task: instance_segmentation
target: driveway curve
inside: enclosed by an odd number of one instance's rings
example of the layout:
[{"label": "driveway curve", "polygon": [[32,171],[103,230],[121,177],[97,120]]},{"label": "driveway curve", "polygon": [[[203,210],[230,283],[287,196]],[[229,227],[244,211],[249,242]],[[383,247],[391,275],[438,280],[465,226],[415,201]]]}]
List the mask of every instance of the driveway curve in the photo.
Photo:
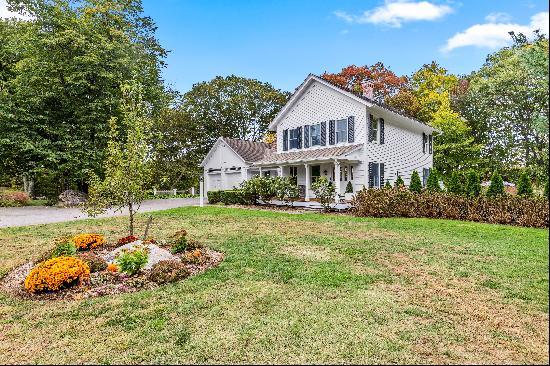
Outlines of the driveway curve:
[{"label": "driveway curve", "polygon": [[[26,207],[16,207],[0,208],[0,227],[12,227],[64,222],[91,218],[83,213],[77,208],[63,208],[43,206],[28,206]],[[172,199],[163,199],[147,200],[143,202],[138,213],[163,210],[178,207],[199,205],[199,198],[174,198]],[[122,216],[126,215],[126,211],[119,212],[119,211],[110,210],[107,212],[96,217],[105,217]]]}]

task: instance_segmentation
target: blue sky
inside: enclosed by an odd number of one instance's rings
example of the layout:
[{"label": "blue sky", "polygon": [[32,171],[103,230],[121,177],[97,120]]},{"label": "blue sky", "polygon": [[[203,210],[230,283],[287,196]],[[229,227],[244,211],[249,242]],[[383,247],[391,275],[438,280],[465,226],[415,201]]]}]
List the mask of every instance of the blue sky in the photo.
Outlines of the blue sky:
[{"label": "blue sky", "polygon": [[[541,0],[349,0],[143,0],[145,13],[154,19],[158,27],[158,36],[163,46],[171,51],[167,60],[168,66],[164,71],[165,80],[173,87],[181,92],[187,92],[194,83],[211,79],[217,75],[236,75],[259,79],[286,91],[293,91],[309,73],[336,72],[349,64],[364,65],[381,61],[396,73],[409,75],[424,64],[435,60],[455,74],[466,74],[480,67],[488,53],[506,44],[509,30],[529,32],[532,28],[543,28],[548,34],[548,1]],[[9,15],[5,9],[5,0],[0,0],[0,17]]]}]

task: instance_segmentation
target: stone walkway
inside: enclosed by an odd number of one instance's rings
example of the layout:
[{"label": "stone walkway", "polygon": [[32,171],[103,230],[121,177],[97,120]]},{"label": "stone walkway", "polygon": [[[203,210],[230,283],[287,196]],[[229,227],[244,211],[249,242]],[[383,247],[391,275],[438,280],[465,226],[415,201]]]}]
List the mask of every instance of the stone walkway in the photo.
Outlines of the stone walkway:
[{"label": "stone walkway", "polygon": [[[76,208],[62,208],[43,206],[28,206],[26,207],[18,207],[0,208],[0,227],[12,227],[63,222],[90,218]],[[140,213],[151,211],[156,211],[185,206],[192,206],[199,205],[199,198],[174,198],[172,199],[162,199],[148,200],[143,202],[139,210]],[[128,211],[119,212],[110,211],[97,217],[109,217],[126,215]]]}]

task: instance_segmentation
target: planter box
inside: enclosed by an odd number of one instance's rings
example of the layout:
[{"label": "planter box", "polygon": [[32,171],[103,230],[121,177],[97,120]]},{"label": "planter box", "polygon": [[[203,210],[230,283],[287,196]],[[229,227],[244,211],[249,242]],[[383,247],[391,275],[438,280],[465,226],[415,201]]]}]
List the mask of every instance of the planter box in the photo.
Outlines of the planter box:
[{"label": "planter box", "polygon": [[345,196],[345,200],[347,201],[351,201],[353,199],[354,193],[345,193],[344,196]]}]

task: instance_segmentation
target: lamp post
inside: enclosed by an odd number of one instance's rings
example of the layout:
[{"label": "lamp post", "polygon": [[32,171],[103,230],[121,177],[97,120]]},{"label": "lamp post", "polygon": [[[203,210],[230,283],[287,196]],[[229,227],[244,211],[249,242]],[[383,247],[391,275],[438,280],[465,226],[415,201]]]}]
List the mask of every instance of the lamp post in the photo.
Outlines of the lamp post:
[{"label": "lamp post", "polygon": [[204,196],[203,181],[203,177],[201,176],[199,177],[200,185],[199,189],[200,193],[200,207],[203,207],[204,205]]}]

